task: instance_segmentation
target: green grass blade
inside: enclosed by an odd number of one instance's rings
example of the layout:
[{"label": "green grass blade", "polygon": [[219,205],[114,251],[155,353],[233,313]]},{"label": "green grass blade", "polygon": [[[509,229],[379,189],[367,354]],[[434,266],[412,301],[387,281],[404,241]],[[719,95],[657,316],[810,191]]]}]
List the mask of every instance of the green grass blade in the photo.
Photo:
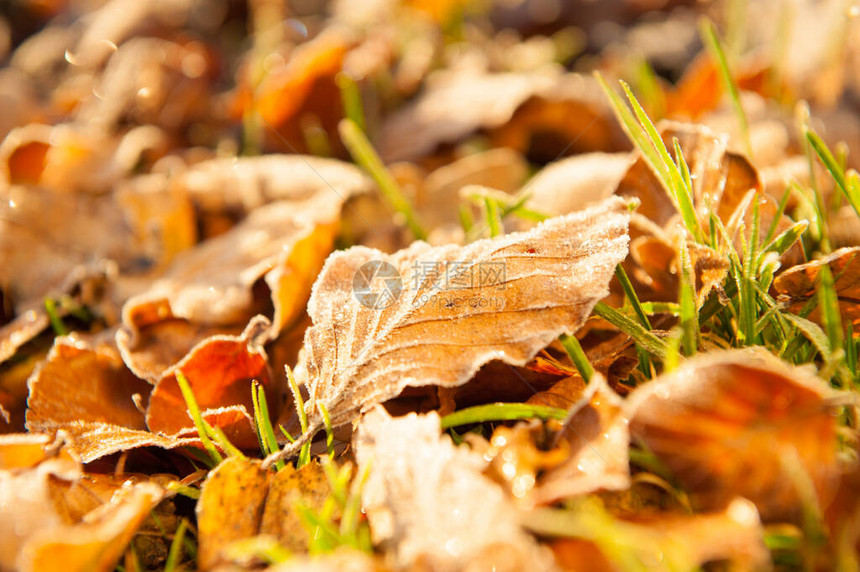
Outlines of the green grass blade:
[{"label": "green grass blade", "polygon": [[[630,138],[665,189],[683,218],[688,229],[697,242],[702,242],[702,234],[690,199],[692,190],[677,163],[673,160],[653,123],[626,83],[622,81],[620,83],[633,110],[632,114],[619,95],[609,88],[600,74],[595,74],[608,98],[616,116]],[[679,162],[683,162],[683,156],[678,157]]]},{"label": "green grass blade", "polygon": [[[294,399],[294,403],[299,419],[301,428],[303,433],[308,431],[308,418],[305,410],[304,403],[300,390],[291,369],[288,365],[285,368],[290,389]],[[311,439],[306,444],[301,447],[297,462],[297,468],[304,466],[310,462],[310,453]]]},{"label": "green grass blade", "polygon": [[56,301],[52,298],[46,297],[44,301],[44,306],[49,319],[50,324],[54,332],[58,336],[63,336],[68,335],[69,331],[58,314]]},{"label": "green grass blade", "polygon": [[497,202],[488,198],[484,198],[484,204],[488,228],[490,237],[496,237],[501,234],[499,208],[498,207]]},{"label": "green grass blade", "polygon": [[762,250],[762,254],[769,252],[775,252],[779,255],[783,254],[793,245],[798,241],[809,226],[809,221],[803,220],[795,223],[775,238]]},{"label": "green grass blade", "polygon": [[[631,306],[641,325],[648,330],[652,329],[651,325],[634,289],[623,267],[620,264],[616,266],[615,274],[625,293],[626,299]],[[639,363],[640,371],[647,377],[651,377],[651,366],[650,359],[647,352],[637,348],[637,356]]]},{"label": "green grass blade", "polygon": [[860,216],[860,184],[856,176],[850,176],[851,180],[847,177],[843,169],[822,139],[812,129],[807,129],[805,133],[807,140],[833,178],[839,188],[848,200],[855,212]]},{"label": "green grass blade", "polygon": [[521,403],[496,403],[466,408],[447,415],[441,418],[442,430],[463,425],[496,421],[505,421],[536,418],[546,420],[552,419],[563,420],[567,417],[567,411],[563,409],[544,406],[532,405]]},{"label": "green grass blade", "polygon": [[213,426],[204,420],[203,421],[203,427],[213,441],[217,443],[229,456],[241,457],[244,458],[244,454],[230,442],[221,428]]},{"label": "green grass blade", "polygon": [[394,210],[403,216],[407,225],[416,240],[426,240],[427,234],[418,219],[410,202],[405,196],[393,177],[387,169],[360,127],[352,119],[342,119],[338,127],[341,138],[356,163],[368,172],[377,184],[384,197]]},{"label": "green grass blade", "polygon": [[164,567],[164,572],[174,572],[177,568],[182,552],[182,545],[188,526],[188,521],[182,517],[172,540]]},{"label": "green grass blade", "polygon": [[361,131],[366,132],[366,124],[361,97],[357,83],[351,76],[344,72],[341,72],[336,75],[335,81],[341,93],[341,99],[345,117],[354,122]]},{"label": "green grass blade", "polygon": [[673,146],[677,161],[676,166],[680,173],[683,184],[677,187],[675,201],[682,216],[685,226],[697,242],[703,243],[703,236],[693,202],[692,191],[692,181],[688,166],[685,159],[677,138],[673,138]]},{"label": "green grass blade", "polygon": [[589,383],[594,373],[594,371],[578,340],[575,336],[567,334],[562,334],[559,338],[560,342],[565,349],[568,355],[585,382]]},{"label": "green grass blade", "polygon": [[328,454],[330,459],[334,460],[335,454],[333,443],[334,437],[333,429],[330,416],[327,408],[320,402],[319,408],[322,415],[326,434],[326,445]]},{"label": "green grass blade", "polygon": [[211,440],[206,429],[206,423],[203,419],[200,410],[188,381],[182,371],[177,369],[174,374],[176,378],[190,415],[197,431],[202,444],[216,466],[223,461],[223,457],[217,450]]},{"label": "green grass blade", "polygon": [[[258,438],[260,442],[262,451],[265,455],[269,455],[278,451],[279,447],[269,415],[269,411],[264,389],[260,381],[254,380],[252,384],[252,399],[254,410],[254,415]],[[277,461],[276,466],[277,471],[283,469],[285,465],[284,461]]]},{"label": "green grass blade", "polygon": [[680,309],[681,343],[685,355],[689,357],[695,354],[698,348],[700,335],[699,331],[698,310],[696,306],[695,285],[695,280],[688,251],[686,245],[682,242],[679,254],[680,261],[679,302]]},{"label": "green grass blade", "polygon": [[664,313],[676,316],[680,316],[680,307],[677,303],[671,302],[642,302],[641,305],[642,309],[649,315]]},{"label": "green grass blade", "polygon": [[788,321],[802,333],[825,358],[831,354],[832,348],[827,335],[817,324],[807,319],[791,313],[785,313],[783,317]]},{"label": "green grass blade", "polygon": [[638,322],[609,306],[603,302],[599,302],[594,309],[594,313],[612,324],[620,330],[632,338],[636,344],[661,360],[667,355],[667,345],[665,341],[659,338],[639,324]]},{"label": "green grass blade", "polygon": [[703,18],[700,22],[700,30],[702,38],[711,55],[717,62],[723,85],[730,97],[736,116],[743,143],[750,159],[753,155],[747,118],[741,103],[739,89],[729,68],[728,62],[718,37],[713,23],[708,18]]},{"label": "green grass blade", "polygon": [[653,329],[650,322],[626,273],[621,265],[617,265],[615,271],[615,276],[619,281],[625,294],[626,298],[631,305],[641,325],[649,330]]},{"label": "green grass blade", "polygon": [[843,345],[843,333],[838,298],[835,289],[833,277],[829,267],[825,264],[820,266],[819,275],[819,283],[818,294],[819,306],[821,310],[821,319],[832,350],[841,349]]}]

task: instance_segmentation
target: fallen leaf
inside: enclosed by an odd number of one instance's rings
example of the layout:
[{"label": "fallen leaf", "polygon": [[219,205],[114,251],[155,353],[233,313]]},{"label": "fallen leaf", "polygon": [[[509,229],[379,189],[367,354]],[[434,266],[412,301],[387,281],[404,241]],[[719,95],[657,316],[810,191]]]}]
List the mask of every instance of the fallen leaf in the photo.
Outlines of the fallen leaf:
[{"label": "fallen leaf", "polygon": [[203,218],[217,214],[230,213],[246,215],[260,206],[279,201],[307,201],[318,195],[324,195],[330,203],[340,204],[352,197],[366,193],[373,188],[373,184],[363,172],[353,165],[332,159],[303,155],[284,155],[274,154],[259,157],[225,158],[208,160],[196,164],[178,177],[178,183],[191,197]]},{"label": "fallen leaf", "polygon": [[462,564],[470,561],[475,568],[504,570],[529,569],[549,569],[551,564],[535,542],[518,525],[515,510],[500,487],[481,474],[486,462],[477,454],[453,445],[449,438],[441,436],[439,416],[433,413],[420,417],[413,413],[401,418],[392,418],[378,407],[363,418],[353,440],[360,471],[369,470],[362,498],[370,525],[374,543],[393,551],[397,567],[411,567],[421,564],[438,571],[470,569]]},{"label": "fallen leaf", "polygon": [[[279,541],[282,546],[295,553],[303,553],[307,550],[310,537],[296,509],[297,503],[301,503],[312,510],[318,512],[322,510],[326,500],[331,494],[331,488],[322,465],[312,462],[296,470],[289,465],[277,472],[271,480],[265,502],[259,530],[260,534],[269,534]],[[339,518],[336,513],[332,518]]]},{"label": "fallen leaf", "polygon": [[[546,75],[515,73],[477,75],[470,72],[450,72],[430,76],[427,80],[427,86],[417,101],[394,113],[384,124],[378,144],[379,153],[386,163],[417,159],[432,152],[441,144],[455,143],[478,129],[497,127],[510,120],[517,108],[538,91],[548,89],[554,84],[553,78]],[[415,137],[414,133],[422,133],[422,137]]]},{"label": "fallen leaf", "polygon": [[[627,204],[620,199],[611,199],[592,208],[544,222],[531,231],[475,242],[463,248],[452,246],[434,248],[420,242],[390,257],[362,246],[330,255],[315,285],[307,311],[315,323],[307,332],[296,373],[309,386],[310,400],[307,406],[313,429],[322,425],[318,405],[327,407],[334,425],[351,422],[357,414],[400,393],[407,386],[436,385],[454,387],[466,383],[483,364],[494,359],[521,366],[564,331],[575,331],[584,322],[594,304],[604,296],[615,266],[627,255]],[[352,288],[363,276],[364,269],[385,269],[388,290],[369,291],[370,296]],[[443,285],[445,268],[449,268],[451,284]],[[423,265],[443,272],[420,273]]]},{"label": "fallen leaf", "polygon": [[191,124],[197,122],[201,125],[213,115],[210,105],[210,84],[217,64],[202,43],[194,41],[174,41],[153,37],[135,37],[122,44],[109,58],[103,71],[95,82],[93,90],[98,96],[85,99],[75,115],[75,120],[90,127],[109,132],[128,125],[155,125],[178,135]]},{"label": "fallen leaf", "polygon": [[25,434],[10,434],[0,436],[0,470],[5,471],[17,469],[29,469],[48,459],[58,455],[68,461],[72,461],[65,448],[58,449],[53,446],[54,440],[49,435],[33,433]]},{"label": "fallen leaf", "polygon": [[383,572],[387,569],[372,557],[361,551],[342,547],[331,553],[309,556],[297,555],[282,564],[267,568],[271,572]]},{"label": "fallen leaf", "polygon": [[251,392],[252,381],[256,380],[265,388],[272,418],[276,420],[282,399],[273,386],[266,353],[261,344],[268,326],[267,320],[259,317],[251,321],[241,336],[212,336],[196,346],[180,361],[165,372],[155,384],[146,412],[146,423],[151,431],[171,436],[186,430],[193,430],[193,424],[176,378],[177,372],[181,371],[188,381],[197,403],[202,411],[210,410],[223,414],[211,420],[223,429],[232,443],[239,447],[257,447],[257,438],[250,417],[233,408],[229,415],[222,409],[240,406],[246,412],[253,411]]},{"label": "fallen leaf", "polygon": [[198,527],[198,567],[203,570],[211,569],[222,561],[221,550],[232,541],[255,536],[262,521],[265,503],[273,473],[260,467],[260,462],[239,457],[230,457],[211,472],[201,488],[201,495],[196,508]]},{"label": "fallen leaf", "polygon": [[140,525],[164,495],[164,490],[153,482],[117,481],[94,486],[114,490],[102,499],[95,497],[91,485],[75,486],[85,478],[76,462],[62,455],[58,457],[47,458],[34,467],[0,471],[0,564],[4,569],[41,570],[65,567],[74,570],[112,570]]},{"label": "fallen leaf", "polygon": [[111,424],[96,422],[74,421],[64,425],[60,434],[66,441],[66,447],[71,455],[83,463],[88,463],[115,453],[146,447],[155,447],[166,450],[170,450],[185,446],[202,447],[195,431],[187,431],[183,434],[172,436],[165,436],[147,431],[131,429]]},{"label": "fallen leaf", "polygon": [[[650,570],[666,571],[694,569],[714,563],[726,563],[730,569],[757,571],[771,570],[771,557],[764,540],[764,531],[754,505],[745,499],[736,498],[722,511],[703,514],[641,518],[632,522],[613,518],[602,510],[592,506],[578,507],[581,514],[574,516],[571,510],[559,524],[567,528],[571,534],[582,538],[556,540],[551,545],[557,561],[565,570],[619,570],[632,561]],[[540,522],[541,515],[530,515],[526,522]]]},{"label": "fallen leaf", "polygon": [[509,121],[489,129],[488,135],[493,145],[515,149],[534,162],[543,163],[556,160],[560,157],[598,151],[605,152],[629,150],[629,143],[613,119],[607,102],[594,78],[570,72],[559,77],[550,88],[538,91],[515,111]]},{"label": "fallen leaf", "polygon": [[45,432],[76,421],[112,424],[128,428],[141,430],[145,428],[143,413],[136,408],[132,395],[137,394],[140,403],[146,403],[152,387],[135,376],[125,367],[114,345],[97,339],[91,342],[85,338],[75,336],[57,338],[45,361],[39,366],[28,381],[29,391],[27,418],[28,431]]},{"label": "fallen leaf", "polygon": [[261,468],[260,461],[231,457],[211,472],[203,485],[197,508],[199,535],[199,562],[201,569],[208,569],[231,560],[230,545],[262,535],[273,540],[292,552],[300,554],[307,552],[309,536],[295,506],[300,503],[318,512],[331,493],[325,472],[319,463],[310,463],[297,470],[288,465],[276,473]]},{"label": "fallen leaf", "polygon": [[603,376],[595,375],[591,380],[582,398],[571,408],[559,437],[569,449],[569,457],[558,466],[551,469],[539,479],[533,497],[535,503],[548,504],[558,500],[585,494],[599,490],[618,490],[626,488],[630,485],[628,450],[629,440],[628,419],[623,409],[623,401],[607,384]]},{"label": "fallen leaf", "polygon": [[[345,55],[355,42],[338,27],[330,27],[315,37],[295,47],[286,57],[286,62],[263,75],[262,82],[253,76],[260,73],[253,68],[264,64],[251,61],[246,66],[245,79],[239,90],[232,112],[238,117],[252,110],[259,114],[262,120],[266,139],[270,148],[293,152],[307,152],[307,146],[301,122],[304,117],[313,116],[320,125],[330,147],[341,147],[337,134],[337,122],[342,118],[340,92],[334,78],[343,67]],[[251,58],[259,57],[252,52]]]},{"label": "fallen leaf", "polygon": [[[788,298],[789,308],[793,313],[799,313],[812,296],[816,296],[820,285],[819,273],[822,266],[827,265],[834,279],[834,287],[839,303],[840,313],[843,318],[851,321],[856,329],[860,324],[860,307],[857,302],[860,298],[860,247],[852,247],[837,250],[814,261],[792,267],[776,277],[772,287],[777,294]],[[820,322],[821,316],[820,308],[816,306],[809,318]]]},{"label": "fallen leaf", "polygon": [[664,463],[689,494],[695,507],[707,510],[722,510],[735,496],[742,496],[754,502],[765,521],[799,517],[798,479],[810,479],[822,506],[826,506],[834,491],[838,470],[834,392],[823,381],[782,362],[765,351],[713,351],[685,362],[676,370],[658,377],[631,393],[623,409],[630,420],[630,433],[634,442],[640,441]]},{"label": "fallen leaf", "polygon": [[540,171],[516,194],[520,195],[529,194],[528,207],[538,212],[551,216],[567,214],[583,208],[611,196],[631,162],[629,154],[588,153],[567,158],[551,163]]}]

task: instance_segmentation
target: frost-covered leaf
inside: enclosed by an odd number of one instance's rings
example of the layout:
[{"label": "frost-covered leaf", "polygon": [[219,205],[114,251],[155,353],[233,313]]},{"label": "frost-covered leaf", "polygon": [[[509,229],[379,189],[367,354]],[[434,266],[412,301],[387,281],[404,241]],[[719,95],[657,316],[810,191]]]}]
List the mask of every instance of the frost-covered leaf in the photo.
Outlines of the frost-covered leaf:
[{"label": "frost-covered leaf", "polygon": [[[780,274],[774,281],[773,288],[777,294],[788,298],[792,312],[800,313],[811,297],[816,296],[820,282],[819,274],[822,266],[827,264],[834,280],[834,289],[839,301],[840,312],[844,320],[853,322],[855,329],[860,325],[860,307],[857,302],[860,298],[860,246],[840,249],[817,260],[793,267]],[[811,315],[813,320],[820,320],[820,307],[816,306]]]},{"label": "frost-covered leaf", "polygon": [[499,486],[480,473],[487,463],[480,455],[454,445],[447,436],[441,436],[439,416],[433,412],[423,417],[413,414],[393,419],[380,406],[364,417],[353,440],[360,471],[370,470],[362,497],[375,543],[393,551],[396,565],[405,569],[420,563],[439,571],[460,570],[470,561],[478,569],[548,569],[550,565],[539,547],[519,526],[516,510]]},{"label": "frost-covered leaf", "polygon": [[310,389],[308,410],[316,427],[320,426],[319,405],[327,407],[335,426],[352,421],[358,413],[399,394],[407,386],[435,385],[453,387],[466,383],[484,363],[494,359],[521,366],[561,333],[575,331],[582,325],[596,302],[605,296],[615,267],[627,254],[628,203],[616,197],[584,211],[544,222],[531,231],[478,241],[466,246],[431,247],[421,241],[391,256],[361,246],[331,255],[315,285],[307,311],[315,323],[307,332],[296,372]]}]

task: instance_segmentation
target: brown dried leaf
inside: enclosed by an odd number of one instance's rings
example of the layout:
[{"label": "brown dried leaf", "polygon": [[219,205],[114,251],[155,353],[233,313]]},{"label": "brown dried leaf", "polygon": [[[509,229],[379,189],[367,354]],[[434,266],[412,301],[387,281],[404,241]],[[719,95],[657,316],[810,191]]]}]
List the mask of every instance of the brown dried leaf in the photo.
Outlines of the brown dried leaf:
[{"label": "brown dried leaf", "polygon": [[[710,210],[718,213],[725,222],[743,196],[752,188],[761,191],[761,185],[755,171],[743,157],[727,153],[727,136],[718,134],[703,126],[665,121],[658,125],[663,140],[669,150],[673,148],[673,138],[677,138],[690,171],[693,184],[693,199],[698,212],[705,213]],[[638,197],[643,204],[636,211],[662,226],[666,225],[677,212],[672,201],[643,158],[639,156],[617,187],[615,194]]]},{"label": "brown dried leaf", "polygon": [[309,284],[334,240],[335,222],[339,215],[339,203],[321,195],[303,203],[279,202],[257,209],[243,222],[228,233],[208,240],[195,248],[179,254],[164,276],[157,281],[148,292],[129,301],[123,309],[123,322],[133,331],[149,324],[150,315],[159,321],[172,318],[178,318],[205,325],[232,325],[246,322],[255,312],[253,286],[264,277],[272,292],[276,316],[276,331],[301,311],[301,298],[293,300],[290,292],[282,293],[282,288],[302,289],[284,282]]},{"label": "brown dried leaf", "polygon": [[434,412],[421,417],[413,413],[405,417],[392,418],[381,408],[377,408],[363,418],[354,439],[359,471],[370,470],[361,496],[375,543],[393,551],[397,567],[424,565],[433,570],[462,570],[464,562],[471,562],[475,569],[516,570],[526,568],[534,570],[546,569],[551,566],[535,542],[519,526],[516,511],[500,487],[481,474],[486,463],[480,455],[453,445],[449,438],[440,435],[439,417]]},{"label": "brown dried leaf", "polygon": [[[673,301],[677,299],[679,288],[679,252],[678,241],[686,238],[679,236],[674,236],[675,245],[668,242],[667,237],[649,236],[639,236],[631,242],[631,258],[638,266],[633,273],[636,278],[647,286],[649,291],[644,297],[649,300],[662,300]],[[696,300],[697,308],[701,308],[709,294],[715,289],[721,288],[730,266],[728,257],[719,254],[710,247],[690,241],[686,241],[686,247],[696,282]]]},{"label": "brown dried leaf", "polygon": [[[487,74],[477,75],[470,71],[460,72],[438,73],[428,78],[426,91],[419,96],[418,100],[393,114],[384,125],[378,146],[380,154],[386,162],[417,159],[432,152],[440,144],[455,143],[478,129],[497,127],[510,120],[516,109],[532,96],[542,90],[551,89],[555,81],[551,76],[521,73]],[[422,133],[421,137],[416,137],[415,133]]]},{"label": "brown dried leaf", "polygon": [[61,448],[58,452],[52,445],[54,441],[49,435],[29,433],[27,434],[10,434],[0,436],[0,470],[7,471],[17,469],[29,469],[48,459],[58,455],[68,461],[72,461],[65,448]]},{"label": "brown dried leaf", "polygon": [[115,567],[135,533],[163,496],[163,489],[152,483],[142,483],[121,489],[109,502],[88,513],[80,524],[54,529],[41,530],[32,537],[23,548],[19,562],[22,569],[42,570],[49,569],[81,569],[110,571]]},{"label": "brown dried leaf", "polygon": [[591,380],[582,399],[571,408],[560,437],[569,449],[569,458],[561,465],[551,470],[540,479],[534,494],[535,502],[546,504],[559,500],[600,490],[618,490],[626,488],[630,485],[628,450],[629,440],[628,419],[623,410],[623,401],[607,384],[603,376],[595,375]]},{"label": "brown dried leaf", "polygon": [[111,424],[133,429],[145,429],[143,413],[136,408],[132,396],[137,393],[141,404],[147,400],[152,386],[134,376],[125,366],[114,345],[97,340],[90,341],[80,336],[58,337],[45,362],[40,365],[28,381],[29,389],[27,425],[29,431],[48,431],[76,421]]},{"label": "brown dried leaf", "polygon": [[[523,365],[562,332],[578,330],[597,301],[605,296],[614,268],[626,255],[629,213],[625,202],[616,197],[584,211],[546,221],[531,231],[473,243],[467,246],[432,247],[420,242],[391,256],[361,246],[330,256],[314,287],[307,311],[315,323],[307,332],[296,373],[309,386],[312,427],[320,427],[319,403],[327,407],[335,426],[352,421],[358,413],[399,394],[407,386],[437,385],[451,387],[465,384],[483,364],[496,358],[515,365]],[[376,309],[371,306],[380,300],[351,290],[370,268],[375,273],[381,263],[392,275],[386,279],[393,292],[400,286],[399,297],[384,298],[390,305]],[[442,282],[445,263],[460,273],[446,287]],[[442,268],[442,275],[420,272],[421,265]],[[492,277],[487,274],[488,267],[496,272]]]},{"label": "brown dried leaf", "polygon": [[765,520],[797,518],[800,504],[797,488],[797,478],[810,479],[823,506],[832,495],[838,473],[834,392],[822,381],[797,368],[790,367],[765,351],[715,351],[686,362],[673,372],[661,376],[631,393],[624,411],[629,416],[631,437],[644,443],[671,471],[689,493],[695,507],[707,509],[722,509],[737,495],[753,500]]},{"label": "brown dried leaf", "polygon": [[99,95],[84,100],[74,117],[77,122],[108,132],[130,125],[154,125],[178,134],[192,122],[205,120],[213,114],[210,108],[210,83],[216,64],[211,54],[207,52],[202,43],[193,41],[177,42],[151,37],[136,37],[122,44],[110,57],[105,68],[93,87],[93,92]]},{"label": "brown dried leaf", "polygon": [[[790,303],[789,310],[798,314],[812,296],[816,296],[820,283],[819,275],[821,267],[826,263],[834,279],[834,288],[839,301],[840,312],[844,319],[848,319],[853,323],[855,330],[860,325],[860,277],[860,246],[840,249],[815,261],[792,267],[775,278],[773,288],[778,295],[788,297]],[[816,306],[809,318],[820,322],[820,308]]]},{"label": "brown dried leaf", "polygon": [[309,556],[298,555],[281,564],[268,568],[268,572],[384,572],[389,569],[379,563],[365,552],[341,547],[333,552]]},{"label": "brown dried leaf", "polygon": [[[285,65],[278,66],[264,76],[259,85],[254,85],[254,67],[261,64],[251,61],[246,67],[247,71],[245,81],[240,87],[233,111],[237,117],[252,110],[258,112],[266,126],[265,135],[269,146],[283,151],[306,152],[307,146],[302,127],[302,119],[313,115],[320,125],[330,147],[342,147],[337,136],[337,123],[342,117],[340,91],[335,81],[336,74],[342,70],[345,57],[353,43],[352,39],[338,27],[329,27],[315,37],[295,47],[289,54]],[[259,57],[252,51],[251,58]]]},{"label": "brown dried leaf", "polygon": [[213,159],[196,164],[180,177],[180,184],[192,198],[204,217],[221,213],[246,214],[263,205],[279,201],[307,201],[318,195],[324,195],[330,203],[340,204],[351,197],[364,193],[373,188],[372,182],[355,166],[341,161],[304,155],[266,155],[266,156],[235,159]]},{"label": "brown dried leaf", "polygon": [[185,435],[165,436],[147,431],[131,429],[115,425],[96,422],[75,421],[64,425],[58,434],[66,439],[66,447],[70,453],[82,463],[88,463],[109,455],[116,453],[144,447],[154,447],[169,450],[184,446],[192,446],[201,447],[199,439],[196,435],[196,431],[186,431]]}]

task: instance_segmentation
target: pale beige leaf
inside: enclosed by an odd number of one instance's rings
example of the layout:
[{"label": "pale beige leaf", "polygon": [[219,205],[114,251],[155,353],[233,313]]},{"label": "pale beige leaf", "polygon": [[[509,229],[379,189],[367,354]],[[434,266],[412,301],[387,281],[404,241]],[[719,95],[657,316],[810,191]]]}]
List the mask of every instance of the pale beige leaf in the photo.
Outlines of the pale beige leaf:
[{"label": "pale beige leaf", "polygon": [[513,570],[521,569],[540,570],[551,566],[535,542],[520,528],[516,510],[501,488],[481,473],[487,462],[479,455],[463,447],[456,447],[447,436],[441,436],[439,416],[435,413],[419,416],[413,413],[401,418],[392,418],[380,406],[363,418],[354,439],[359,471],[369,470],[362,497],[375,543],[393,551],[396,566],[400,569],[422,564],[435,571],[461,570],[469,568],[466,563],[480,561],[484,569]]},{"label": "pale beige leaf", "polygon": [[438,74],[429,79],[427,88],[417,101],[395,113],[384,125],[379,144],[380,154],[386,162],[415,159],[433,151],[440,143],[453,143],[482,127],[497,127],[509,119],[519,106],[538,91],[549,89],[555,83],[551,76],[525,73],[479,74],[470,71]]},{"label": "pale beige leaf", "polygon": [[528,207],[538,212],[551,216],[567,214],[604,199],[612,194],[631,162],[630,154],[589,153],[560,160],[549,164],[537,174],[521,189],[520,193],[530,195]]},{"label": "pale beige leaf", "polygon": [[[391,256],[361,246],[331,255],[314,287],[307,311],[315,324],[307,331],[296,374],[309,386],[311,425],[320,426],[319,405],[326,406],[335,425],[351,422],[358,413],[399,394],[405,387],[432,385],[452,387],[466,383],[484,363],[494,359],[521,366],[563,332],[574,332],[582,325],[596,302],[605,296],[615,267],[627,255],[629,213],[626,202],[615,197],[589,209],[546,221],[531,231],[478,241],[466,246],[431,247],[421,241]],[[364,303],[392,302],[385,308],[366,307],[352,290],[354,278],[381,261],[391,266],[384,267],[400,274],[376,283],[382,296],[402,288],[396,298],[364,298]],[[427,265],[441,270],[441,275],[423,272]],[[446,283],[445,268],[450,272]]]},{"label": "pale beige leaf", "polygon": [[266,204],[279,201],[305,201],[317,195],[324,195],[330,203],[341,204],[351,197],[368,192],[374,187],[369,178],[353,165],[332,159],[301,155],[275,155],[235,159],[212,159],[193,166],[180,177],[181,184],[204,214],[227,212],[234,213],[247,213]]}]

